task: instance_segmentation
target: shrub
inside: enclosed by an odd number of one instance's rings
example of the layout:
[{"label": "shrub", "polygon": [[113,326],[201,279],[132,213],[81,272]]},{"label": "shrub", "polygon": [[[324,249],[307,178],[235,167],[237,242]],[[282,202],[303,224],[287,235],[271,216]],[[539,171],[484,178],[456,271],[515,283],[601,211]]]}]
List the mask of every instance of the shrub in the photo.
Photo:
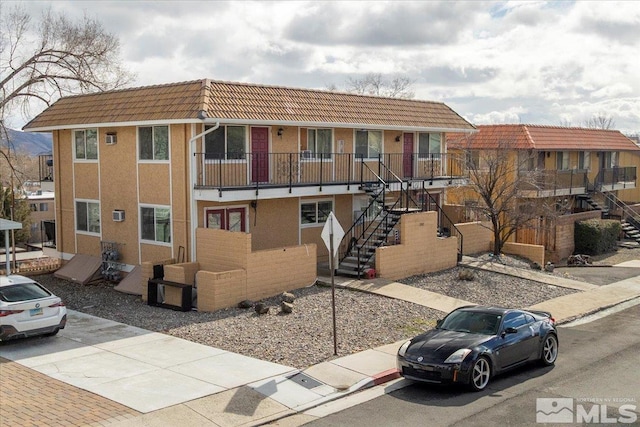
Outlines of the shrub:
[{"label": "shrub", "polygon": [[591,219],[575,223],[574,236],[575,249],[574,253],[581,254],[596,255],[616,250],[618,237],[621,231],[621,226],[619,221],[613,220]]}]

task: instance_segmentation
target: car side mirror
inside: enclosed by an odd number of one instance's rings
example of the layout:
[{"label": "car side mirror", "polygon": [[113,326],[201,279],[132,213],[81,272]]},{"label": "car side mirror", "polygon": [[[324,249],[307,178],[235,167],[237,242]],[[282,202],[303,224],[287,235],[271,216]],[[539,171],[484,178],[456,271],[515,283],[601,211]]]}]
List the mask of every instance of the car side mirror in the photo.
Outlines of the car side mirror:
[{"label": "car side mirror", "polygon": [[503,338],[506,334],[512,334],[517,333],[517,329],[513,327],[509,327],[504,330],[503,331],[501,335],[502,335]]},{"label": "car side mirror", "polygon": [[439,328],[441,326],[443,319],[438,319],[436,322],[436,328]]}]

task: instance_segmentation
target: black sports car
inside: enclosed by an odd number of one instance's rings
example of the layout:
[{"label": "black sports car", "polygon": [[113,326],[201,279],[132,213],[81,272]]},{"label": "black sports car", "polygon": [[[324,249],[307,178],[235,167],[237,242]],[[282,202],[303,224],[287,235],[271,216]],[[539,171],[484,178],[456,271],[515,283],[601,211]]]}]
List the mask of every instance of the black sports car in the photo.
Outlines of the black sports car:
[{"label": "black sports car", "polygon": [[532,361],[539,361],[545,365],[551,365],[555,363],[558,353],[559,344],[555,322],[550,313],[541,311],[532,311],[480,306],[465,306],[453,311],[437,323],[436,328],[405,342],[398,351],[397,360],[399,372],[404,377],[411,380],[433,383],[460,383],[467,384],[475,391],[484,390],[492,376]]}]

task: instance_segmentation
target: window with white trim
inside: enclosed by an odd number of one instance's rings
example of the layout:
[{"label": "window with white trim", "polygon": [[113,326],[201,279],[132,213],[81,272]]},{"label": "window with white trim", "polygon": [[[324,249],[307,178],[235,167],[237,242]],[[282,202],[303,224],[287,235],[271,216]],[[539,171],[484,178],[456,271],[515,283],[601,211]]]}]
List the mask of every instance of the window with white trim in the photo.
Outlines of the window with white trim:
[{"label": "window with white trim", "polygon": [[356,130],[356,144],[355,151],[356,157],[363,158],[377,158],[382,152],[382,131],[368,130]]},{"label": "window with white trim", "polygon": [[169,139],[168,126],[146,126],[138,128],[139,160],[169,160]]},{"label": "window with white trim", "polygon": [[569,152],[566,151],[556,152],[556,162],[557,164],[556,169],[559,170],[568,170],[569,168]]},{"label": "window with white trim", "polygon": [[84,200],[76,200],[75,204],[76,210],[76,230],[78,231],[92,233],[100,233],[100,205],[98,201]]},{"label": "window with white trim", "polygon": [[171,243],[171,221],[170,208],[168,207],[152,206],[140,206],[141,240],[165,243]]},{"label": "window with white trim", "polygon": [[318,159],[329,159],[332,157],[333,145],[333,129],[314,129],[308,128],[306,136],[306,145],[305,141],[301,141],[301,145],[303,156],[303,158]]},{"label": "window with white trim", "polygon": [[84,130],[75,130],[74,133],[75,157],[76,160],[98,160],[98,134],[97,129],[86,129]]},{"label": "window with white trim", "polygon": [[442,138],[440,133],[419,133],[418,138],[418,158],[439,158],[440,154],[442,151],[441,146],[441,142]]},{"label": "window with white trim", "polygon": [[580,151],[578,154],[578,169],[585,170],[589,170],[590,168],[590,152],[588,151]]},{"label": "window with white trim", "polygon": [[313,225],[324,224],[333,208],[333,200],[319,200],[317,201],[306,201],[301,203],[300,208],[300,217],[301,225]]},{"label": "window with white trim", "polygon": [[[246,126],[228,126],[221,126],[217,129],[205,135],[204,139],[205,151],[205,159],[226,160],[231,160],[244,159],[246,154],[247,136]],[[211,126],[206,126],[205,129],[211,128]]]}]

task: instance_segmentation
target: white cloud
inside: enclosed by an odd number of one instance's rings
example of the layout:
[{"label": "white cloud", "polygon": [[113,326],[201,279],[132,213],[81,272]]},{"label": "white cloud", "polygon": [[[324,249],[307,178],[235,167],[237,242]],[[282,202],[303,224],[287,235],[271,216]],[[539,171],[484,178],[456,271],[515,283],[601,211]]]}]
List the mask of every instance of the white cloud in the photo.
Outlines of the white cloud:
[{"label": "white cloud", "polygon": [[125,63],[139,75],[137,85],[141,85],[207,78],[315,88],[344,84],[348,78],[368,73],[402,74],[414,80],[416,97],[446,102],[468,118],[479,123],[516,122],[559,124],[563,118],[578,123],[598,111],[606,111],[623,131],[640,131],[640,119],[637,112],[640,95],[638,56],[640,48],[640,2],[616,2],[592,1],[570,2],[522,1],[490,2],[411,1],[395,2],[299,2],[121,1],[55,1],[21,3],[34,12],[49,6],[72,19],[86,13],[97,18],[120,38]]}]

